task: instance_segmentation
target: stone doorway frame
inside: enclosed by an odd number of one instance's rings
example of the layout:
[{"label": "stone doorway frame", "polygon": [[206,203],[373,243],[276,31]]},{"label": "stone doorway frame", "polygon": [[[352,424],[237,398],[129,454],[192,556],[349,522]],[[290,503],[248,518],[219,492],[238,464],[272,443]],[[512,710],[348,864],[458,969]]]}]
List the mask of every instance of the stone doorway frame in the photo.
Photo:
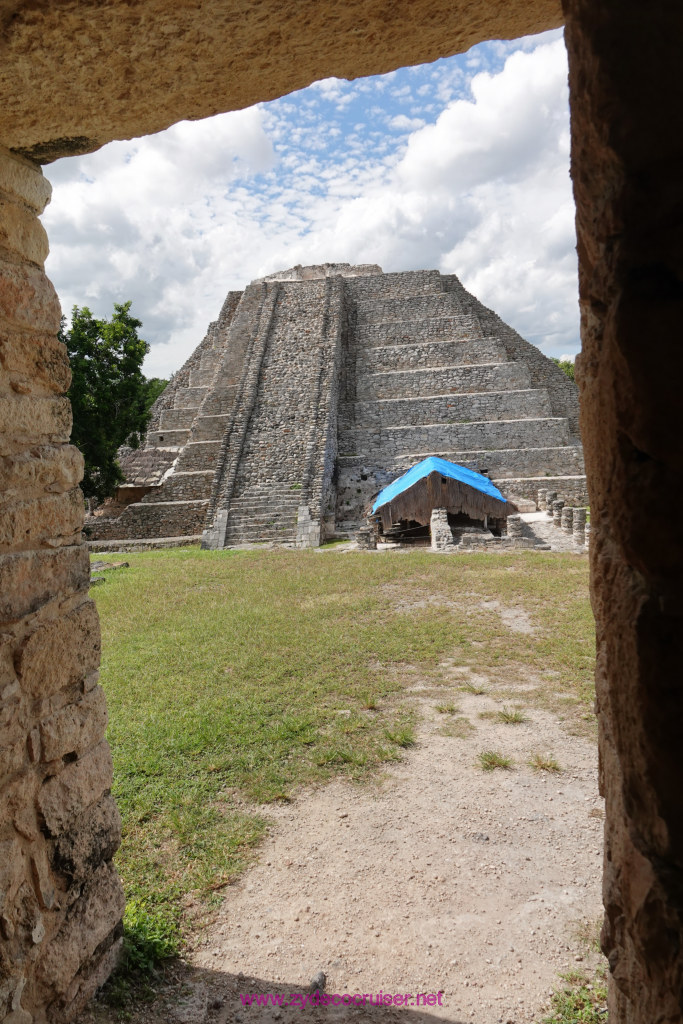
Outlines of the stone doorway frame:
[{"label": "stone doorway frame", "polygon": [[[611,1024],[675,1024],[683,1020],[683,806],[680,759],[683,717],[681,599],[682,542],[672,515],[683,479],[678,408],[683,355],[678,337],[683,316],[683,193],[678,122],[683,104],[683,78],[678,71],[683,9],[675,0],[661,0],[647,8],[634,0],[564,0],[561,13],[555,0],[480,0],[479,6],[426,0],[395,3],[390,14],[378,0],[312,6],[306,18],[292,0],[171,5],[162,0],[65,3],[56,8],[41,0],[4,0],[0,7],[5,107],[0,120],[0,348],[3,437],[0,461],[2,712],[0,778],[0,930],[9,972],[0,983],[6,1021],[16,1024],[69,1019],[108,973],[116,956],[123,896],[110,860],[117,844],[117,815],[110,798],[111,760],[104,740],[105,710],[97,679],[100,634],[88,590],[88,557],[81,540],[80,457],[69,445],[68,366],[56,337],[60,312],[55,292],[42,271],[48,243],[38,217],[50,195],[38,161],[97,148],[112,138],[148,134],[184,117],[198,117],[273,97],[328,75],[364,75],[457,52],[485,38],[510,37],[566,23],[572,122],[572,176],[576,201],[583,351],[577,366],[592,523],[591,586],[598,640],[597,687],[601,787],[606,800],[603,946],[609,960]],[[126,65],[134,37],[140,60]]]}]

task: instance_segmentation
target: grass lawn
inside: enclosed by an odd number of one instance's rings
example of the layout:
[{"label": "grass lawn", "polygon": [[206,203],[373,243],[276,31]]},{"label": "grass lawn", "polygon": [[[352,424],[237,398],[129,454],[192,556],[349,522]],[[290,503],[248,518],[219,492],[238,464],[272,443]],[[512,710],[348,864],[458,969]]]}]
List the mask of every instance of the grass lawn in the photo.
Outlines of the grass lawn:
[{"label": "grass lawn", "polygon": [[[184,907],[208,900],[244,868],[264,829],[257,805],[290,797],[297,787],[344,773],[360,781],[372,770],[398,757],[413,740],[414,714],[405,682],[444,688],[444,701],[457,693],[454,667],[469,666],[500,679],[529,685],[528,698],[556,708],[585,728],[592,726],[594,630],[587,589],[587,558],[546,553],[437,557],[425,551],[396,554],[279,551],[209,552],[188,548],[126,555],[130,568],[107,574],[106,585],[93,590],[103,625],[102,683],[107,694],[115,772],[114,794],[124,819],[124,839],[117,861],[129,899],[126,923],[161,953],[174,949]],[[534,626],[534,633],[511,630],[500,611],[522,608]]]}]

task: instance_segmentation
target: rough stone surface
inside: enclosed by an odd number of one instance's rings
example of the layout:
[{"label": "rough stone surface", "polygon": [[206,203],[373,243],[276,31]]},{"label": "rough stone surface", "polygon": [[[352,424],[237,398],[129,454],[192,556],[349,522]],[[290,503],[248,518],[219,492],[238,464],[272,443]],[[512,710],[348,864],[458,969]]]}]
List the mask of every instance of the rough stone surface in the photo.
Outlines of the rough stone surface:
[{"label": "rough stone surface", "polygon": [[110,750],[106,741],[102,741],[96,748],[74,762],[68,765],[56,776],[49,779],[44,783],[38,798],[38,807],[45,827],[52,836],[58,836],[72,827],[75,821],[85,808],[98,801],[111,785],[113,769]]},{"label": "rough stone surface", "polygon": [[448,522],[448,513],[446,508],[436,508],[432,510],[430,525],[431,548],[435,551],[441,551],[451,549],[454,545],[453,533]]},{"label": "rough stone surface", "polygon": [[679,60],[683,7],[665,2],[650,19],[634,0],[609,0],[596,6],[588,0],[566,0],[567,40],[570,63],[573,183],[576,198],[583,350],[577,364],[590,495],[592,599],[597,625],[598,658],[596,684],[600,732],[601,786],[606,802],[603,947],[611,965],[610,1020],[623,1024],[678,1024],[683,1018],[683,805],[680,760],[683,719],[683,646],[681,580],[683,573],[683,537],[672,525],[670,511],[683,479],[679,407],[683,352],[678,337],[683,308],[683,255],[680,232],[681,202],[680,135],[671,129],[683,108],[683,83]]},{"label": "rough stone surface", "polygon": [[123,898],[110,861],[120,841],[120,823],[107,793],[111,780],[111,759],[103,737],[106,721],[103,692],[96,684],[100,650],[98,618],[88,597],[89,559],[81,539],[84,505],[79,487],[84,459],[67,443],[71,425],[69,402],[62,396],[71,379],[65,349],[56,339],[60,307],[41,267],[47,251],[44,231],[36,217],[50,197],[50,187],[38,167],[0,147],[0,625],[0,1019],[10,1024],[53,1024],[68,1019],[111,970],[116,953]]},{"label": "rough stone surface", "polygon": [[100,656],[100,637],[99,622],[94,602],[87,600],[68,614],[52,619],[29,634],[27,638],[18,648],[15,657],[16,670],[24,690],[34,698],[43,697],[81,680],[98,668]]},{"label": "rough stone surface", "polygon": [[68,388],[71,381],[71,372],[69,367],[66,346],[55,337],[30,331],[19,334],[12,331],[0,319],[0,367],[8,376],[9,387],[13,393],[21,393],[23,388],[34,394],[62,393]]},{"label": "rough stone surface", "polygon": [[[521,498],[535,495],[540,480],[557,479],[577,503],[586,500],[581,447],[576,432],[578,405],[576,388],[559,369],[467,293],[455,276],[429,271],[383,274],[378,266],[327,265],[293,268],[252,283],[243,294],[232,292],[201,345],[155,404],[152,427],[142,448],[122,454],[126,483],[118,492],[119,503],[101,507],[85,524],[90,541],[197,536],[203,530],[205,547],[265,541],[312,547],[336,531],[354,534],[364,519],[370,498],[424,456],[437,454],[490,475],[505,494]],[[122,509],[126,494],[134,500]]]},{"label": "rough stone surface", "polygon": [[[156,132],[181,119],[204,117],[277,97],[329,76],[350,78],[382,72],[463,51],[485,38],[513,38],[562,24],[558,0],[490,0],[481,8],[465,1],[423,0],[418,6],[409,0],[399,0],[388,7],[382,0],[301,6],[299,0],[205,0],[200,4],[153,0],[132,4],[111,0],[64,0],[58,6],[42,1],[4,0],[0,8],[3,42],[0,87],[4,101],[0,116],[0,140],[40,161],[92,150],[113,139]],[[74,40],[80,40],[75,60]]]}]

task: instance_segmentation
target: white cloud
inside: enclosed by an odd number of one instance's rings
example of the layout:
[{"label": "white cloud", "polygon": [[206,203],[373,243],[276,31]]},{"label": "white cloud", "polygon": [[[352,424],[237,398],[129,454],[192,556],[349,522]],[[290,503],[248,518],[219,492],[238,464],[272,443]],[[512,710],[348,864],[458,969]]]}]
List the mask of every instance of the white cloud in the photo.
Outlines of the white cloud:
[{"label": "white cloud", "polygon": [[426,122],[420,117],[410,118],[403,114],[392,117],[388,123],[390,128],[403,131],[415,131],[423,127]]}]

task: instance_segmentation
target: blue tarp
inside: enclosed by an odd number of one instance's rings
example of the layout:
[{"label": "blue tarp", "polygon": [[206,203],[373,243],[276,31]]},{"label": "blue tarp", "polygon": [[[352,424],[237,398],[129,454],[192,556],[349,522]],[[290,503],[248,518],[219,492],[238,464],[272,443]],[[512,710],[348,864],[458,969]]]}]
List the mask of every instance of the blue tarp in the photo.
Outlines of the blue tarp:
[{"label": "blue tarp", "polygon": [[373,514],[382,506],[433,472],[439,472],[442,476],[453,478],[503,502],[507,501],[490,479],[472,470],[437,457],[429,457],[414,466],[403,475],[383,489],[379,494],[372,509]]}]

